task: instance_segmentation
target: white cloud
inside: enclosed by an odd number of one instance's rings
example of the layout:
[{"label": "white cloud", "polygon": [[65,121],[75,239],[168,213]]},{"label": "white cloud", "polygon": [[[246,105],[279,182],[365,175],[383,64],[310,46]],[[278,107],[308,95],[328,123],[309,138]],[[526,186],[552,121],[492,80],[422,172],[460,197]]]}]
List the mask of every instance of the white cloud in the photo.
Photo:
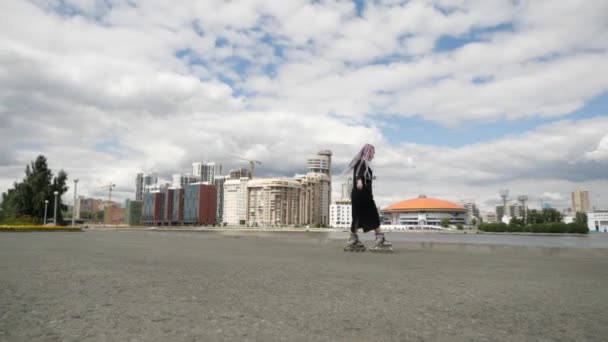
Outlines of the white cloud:
[{"label": "white cloud", "polygon": [[585,157],[590,160],[598,162],[607,161],[608,161],[608,135],[605,135],[599,142],[596,149],[592,151],[585,153]]},{"label": "white cloud", "polygon": [[[83,194],[104,195],[100,186],[111,181],[117,184],[117,198],[129,197],[137,171],[157,171],[164,175],[187,170],[192,161],[205,159],[222,161],[226,168],[243,166],[232,154],[262,160],[260,174],[290,175],[305,170],[306,158],[320,149],[332,148],[337,173],[364,142],[377,145],[377,202],[382,205],[421,193],[450,199],[475,198],[481,203],[491,203],[500,187],[538,197],[545,193],[567,193],[575,188],[606,189],[604,170],[608,161],[607,119],[561,120],[531,131],[467,146],[450,148],[409,143],[390,144],[381,130],[385,124],[375,113],[417,117],[449,126],[531,118],[560,118],[583,106],[588,100],[608,91],[607,60],[608,31],[603,13],[608,11],[605,2],[568,1],[547,5],[540,2],[486,1],[423,1],[367,3],[360,18],[352,2],[266,1],[207,1],[176,5],[160,1],[145,1],[133,6],[127,1],[112,1],[111,8],[98,1],[38,1],[28,2],[0,2],[0,186],[3,191],[22,176],[23,166],[41,152],[47,156],[54,170],[65,168],[71,176],[80,178],[79,188]],[[454,51],[435,51],[438,38],[445,36],[476,40]],[[57,14],[57,6],[77,9],[78,15]],[[483,31],[500,25],[513,29],[499,32]],[[596,200],[608,206],[608,198],[601,197]],[[217,38],[225,40],[224,46],[216,47]],[[339,189],[340,176],[335,178],[335,189]]]}]

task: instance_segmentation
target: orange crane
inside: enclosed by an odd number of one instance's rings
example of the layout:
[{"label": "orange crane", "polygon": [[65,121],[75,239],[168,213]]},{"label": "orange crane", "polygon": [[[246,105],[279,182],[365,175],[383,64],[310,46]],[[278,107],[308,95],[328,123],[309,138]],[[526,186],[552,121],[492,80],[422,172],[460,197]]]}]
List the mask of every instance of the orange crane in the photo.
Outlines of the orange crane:
[{"label": "orange crane", "polygon": [[232,156],[241,160],[248,161],[249,163],[249,177],[251,180],[254,176],[255,164],[262,164],[261,161],[256,160],[252,159],[251,160],[237,155],[232,155]]}]

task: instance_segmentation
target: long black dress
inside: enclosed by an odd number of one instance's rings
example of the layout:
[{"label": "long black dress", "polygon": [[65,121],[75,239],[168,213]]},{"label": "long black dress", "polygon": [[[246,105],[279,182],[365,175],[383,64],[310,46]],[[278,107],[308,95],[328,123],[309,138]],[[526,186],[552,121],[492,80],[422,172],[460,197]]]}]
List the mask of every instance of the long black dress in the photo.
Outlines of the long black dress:
[{"label": "long black dress", "polygon": [[[365,232],[378,228],[380,224],[379,214],[372,193],[372,183],[373,173],[370,167],[369,170],[369,175],[365,176],[365,166],[362,166],[357,173],[358,166],[362,162],[358,162],[354,167],[353,176],[353,188],[351,193],[352,215],[351,232],[355,232],[360,227]],[[363,183],[363,188],[360,190],[356,187],[358,179],[361,179]]]}]

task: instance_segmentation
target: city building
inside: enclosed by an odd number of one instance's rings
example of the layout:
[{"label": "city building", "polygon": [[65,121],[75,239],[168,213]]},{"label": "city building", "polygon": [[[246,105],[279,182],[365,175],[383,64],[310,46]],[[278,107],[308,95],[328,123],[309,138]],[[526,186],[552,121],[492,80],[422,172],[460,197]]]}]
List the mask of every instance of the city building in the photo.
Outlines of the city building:
[{"label": "city building", "polygon": [[247,184],[247,213],[246,221],[248,226],[279,226],[294,225],[299,222],[299,199],[300,191],[302,187],[301,183],[292,179],[270,178],[268,179],[256,179],[250,180]]},{"label": "city building", "polygon": [[106,205],[104,212],[104,221],[103,221],[105,225],[119,225],[124,223],[125,217],[125,209],[120,207],[117,203],[111,203]]},{"label": "city building", "polygon": [[330,206],[330,228],[346,228],[350,229],[352,221],[352,207],[350,199],[341,199],[343,200],[338,200]]},{"label": "city building", "polygon": [[144,193],[143,196],[141,223],[148,225],[160,225],[162,217],[162,199],[163,195],[160,191],[158,192],[154,192]]},{"label": "city building", "polygon": [[216,217],[216,221],[219,225],[223,220],[224,196],[224,183],[231,178],[227,175],[216,175],[213,184],[216,188],[217,196]]},{"label": "city building", "polygon": [[184,195],[183,224],[196,225],[215,225],[216,221],[216,201],[217,199],[216,190],[214,186],[202,182],[200,183],[189,184],[184,190]]},{"label": "city building", "polygon": [[[174,188],[166,188],[161,191],[162,196],[161,218],[161,225],[172,225],[175,223],[172,220],[173,216],[173,212]],[[180,222],[175,222],[176,224]]]},{"label": "city building", "polygon": [[498,221],[496,213],[492,212],[486,212],[482,217],[483,224],[484,223],[497,223]]},{"label": "city building", "polygon": [[183,223],[184,203],[184,188],[174,188],[172,193],[173,197],[172,201],[171,222],[172,225],[179,224]]},{"label": "city building", "polygon": [[352,187],[353,187],[352,181],[352,177],[349,177],[346,182],[341,185],[341,200],[346,200],[351,198]]},{"label": "city building", "polygon": [[475,201],[471,200],[462,200],[458,202],[461,205],[467,210],[467,222],[472,222],[473,218],[479,220],[480,216],[480,213]]},{"label": "city building", "polygon": [[431,228],[436,228],[440,227],[442,219],[447,218],[449,219],[450,224],[466,224],[467,214],[467,209],[459,204],[435,198],[428,198],[424,195],[420,195],[418,198],[410,199],[395,203],[385,208],[382,212],[382,224],[390,226],[406,226],[410,229]]},{"label": "city building", "polygon": [[[515,203],[507,203],[507,216],[510,218],[514,218],[523,219],[524,217],[524,207],[519,203],[513,202]],[[504,217],[504,210],[502,205],[495,206],[496,216],[501,218]]]},{"label": "city building", "polygon": [[143,193],[148,192],[154,191],[154,185],[158,183],[158,175],[155,173],[146,174],[144,173],[138,173],[136,177],[135,184],[136,185],[135,200],[142,201],[143,199]]},{"label": "city building", "polygon": [[329,227],[330,221],[331,187],[331,160],[332,152],[328,150],[321,150],[314,156],[307,160],[308,172],[305,176],[296,174],[294,177],[302,186],[299,202],[299,224],[305,225]]},{"label": "city building", "polygon": [[136,201],[128,199],[125,202],[125,219],[124,223],[128,225],[139,225],[141,222],[143,202],[141,201]]},{"label": "city building", "polygon": [[597,210],[592,212],[587,212],[587,224],[590,232],[599,232],[608,233],[608,210],[603,210],[601,211]]},{"label": "city building", "polygon": [[74,206],[74,214],[76,219],[83,219],[85,220],[96,219],[98,213],[104,210],[104,203],[102,199],[86,198],[83,196],[79,196]]},{"label": "city building", "polygon": [[229,179],[238,179],[236,180],[243,178],[250,178],[249,170],[245,168],[241,168],[237,169],[231,169],[229,172]]},{"label": "city building", "polygon": [[192,165],[192,174],[197,177],[199,181],[209,184],[213,184],[216,175],[220,175],[222,171],[222,167],[221,164],[217,164],[214,162],[193,162]]},{"label": "city building", "polygon": [[137,173],[135,183],[136,187],[135,200],[137,201],[141,201],[143,200],[143,196],[144,184],[143,185],[144,180],[144,178],[143,180],[144,174],[142,173]]},{"label": "city building", "polygon": [[300,214],[299,224],[314,226],[329,226],[329,214],[331,183],[329,178],[326,174],[320,173],[308,173],[305,175],[296,175],[294,178],[302,185],[301,189],[299,203],[299,210]]},{"label": "city building", "polygon": [[243,177],[239,179],[230,179],[224,182],[224,190],[222,222],[228,225],[246,225],[247,201],[247,184],[250,178]]},{"label": "city building", "polygon": [[586,213],[591,211],[591,204],[589,198],[589,192],[587,191],[577,190],[571,193],[572,203],[572,207],[575,212],[581,212]]},{"label": "city building", "polygon": [[191,174],[173,174],[172,179],[172,187],[175,188],[185,188],[188,184],[195,183],[200,181],[199,177],[195,176]]}]

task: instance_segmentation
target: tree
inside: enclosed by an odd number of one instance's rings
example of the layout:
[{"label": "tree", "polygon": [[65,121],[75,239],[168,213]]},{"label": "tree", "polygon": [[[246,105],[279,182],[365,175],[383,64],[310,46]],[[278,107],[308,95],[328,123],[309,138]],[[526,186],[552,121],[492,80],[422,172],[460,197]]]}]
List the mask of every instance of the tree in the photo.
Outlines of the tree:
[{"label": "tree", "polygon": [[476,226],[477,224],[477,220],[476,218],[472,218],[471,223],[471,225]]},{"label": "tree", "polygon": [[40,154],[32,164],[26,166],[25,173],[25,177],[21,183],[15,182],[13,188],[2,194],[2,207],[5,218],[14,218],[26,216],[33,218],[38,222],[42,222],[45,210],[45,200],[48,200],[48,205],[47,218],[53,217],[54,201],[53,191],[58,191],[57,206],[57,223],[62,225],[63,221],[62,213],[67,207],[62,204],[61,197],[68,189],[66,185],[67,175],[63,170],[59,171],[58,176],[53,178],[52,172],[47,165],[47,159]]},{"label": "tree", "polygon": [[587,214],[583,212],[576,212],[575,218],[574,221],[575,223],[587,225],[588,219]]},{"label": "tree", "polygon": [[443,228],[447,228],[448,227],[450,223],[450,219],[446,217],[447,218],[442,218],[440,222],[440,224]]},{"label": "tree", "polygon": [[528,223],[532,224],[547,223],[558,223],[562,221],[562,214],[554,208],[545,208],[540,211],[533,209],[528,212]]}]

